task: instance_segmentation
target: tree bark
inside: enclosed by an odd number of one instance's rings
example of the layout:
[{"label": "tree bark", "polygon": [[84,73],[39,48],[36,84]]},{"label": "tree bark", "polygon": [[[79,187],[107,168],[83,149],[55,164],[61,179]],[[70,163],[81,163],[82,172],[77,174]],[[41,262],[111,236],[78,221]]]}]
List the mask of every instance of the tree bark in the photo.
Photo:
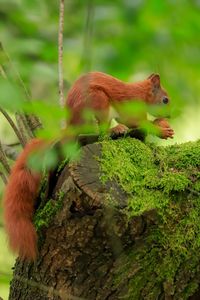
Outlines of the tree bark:
[{"label": "tree bark", "polygon": [[[141,161],[135,159],[144,151],[153,159],[152,168],[159,171],[160,182],[154,187],[154,180],[144,184],[144,191],[149,193],[151,189],[165,195],[171,199],[163,204],[164,216],[159,213],[161,207],[148,207],[137,213],[130,213],[130,193],[121,182],[118,174],[104,180],[102,178],[106,173],[101,160],[105,158],[105,147],[117,147],[122,141],[110,141],[84,146],[80,161],[66,165],[55,179],[48,194],[48,201],[43,198],[40,206],[36,212],[35,223],[38,229],[39,237],[39,253],[37,261],[33,263],[24,262],[17,259],[14,269],[14,274],[10,290],[9,300],[83,299],[112,300],[121,299],[146,300],[167,299],[199,299],[198,288],[200,281],[199,254],[195,246],[200,233],[189,218],[184,226],[191,229],[180,232],[180,226],[198,201],[199,195],[198,189],[200,160],[199,155],[199,142],[177,146],[168,147],[167,153],[161,148],[152,148],[134,139],[122,139],[134,149],[132,167]],[[166,173],[170,171],[172,176],[183,176],[183,170],[186,166],[177,167],[186,160],[191,158],[187,184],[177,181],[171,191],[167,190],[167,181],[165,187],[161,184]],[[149,169],[144,158],[141,162],[141,168],[135,169],[136,176],[142,174],[141,181]],[[121,164],[128,176],[132,172],[126,164],[126,158],[116,157],[116,162]],[[185,241],[180,241],[184,234],[192,236]],[[166,168],[164,152],[168,157],[168,164]],[[199,222],[198,216],[194,216],[193,222]],[[126,183],[131,183],[134,178],[128,178]],[[142,192],[136,189],[132,195]],[[125,148],[125,143],[119,146]],[[143,164],[146,169],[142,172]],[[131,154],[127,153],[127,160]],[[147,175],[146,180],[151,176]],[[47,207],[51,209],[52,214]]]}]

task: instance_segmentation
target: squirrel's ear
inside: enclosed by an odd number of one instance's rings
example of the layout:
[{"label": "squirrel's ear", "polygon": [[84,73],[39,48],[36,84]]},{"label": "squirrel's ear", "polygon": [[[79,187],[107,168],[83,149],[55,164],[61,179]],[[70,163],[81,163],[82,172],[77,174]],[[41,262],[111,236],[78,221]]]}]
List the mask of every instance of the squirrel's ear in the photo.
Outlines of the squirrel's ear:
[{"label": "squirrel's ear", "polygon": [[158,74],[152,74],[147,78],[150,79],[151,82],[153,86],[159,88],[160,86],[160,75]]},{"label": "squirrel's ear", "polygon": [[147,77],[147,79],[151,79],[155,74],[156,73],[153,73]]}]

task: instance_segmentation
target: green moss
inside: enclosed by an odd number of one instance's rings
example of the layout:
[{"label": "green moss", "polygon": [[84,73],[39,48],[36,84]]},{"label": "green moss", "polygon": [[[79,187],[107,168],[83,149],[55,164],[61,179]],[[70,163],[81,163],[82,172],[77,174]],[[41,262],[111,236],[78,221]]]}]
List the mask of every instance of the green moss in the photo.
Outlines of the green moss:
[{"label": "green moss", "polygon": [[65,158],[64,161],[63,159],[59,165],[58,170],[57,168],[57,173],[60,173],[68,163],[69,162],[69,158]]},{"label": "green moss", "polygon": [[190,142],[183,144],[168,147],[164,150],[167,158],[169,167],[171,167],[179,169],[189,169],[200,166],[200,141],[197,142]]},{"label": "green moss", "polygon": [[198,287],[200,282],[199,278],[200,244],[200,193],[200,176],[199,172],[200,160],[200,142],[177,145],[164,148],[156,148],[151,145],[147,145],[137,140],[128,138],[115,141],[109,141],[102,142],[102,155],[100,159],[100,163],[102,174],[101,179],[103,183],[109,180],[116,181],[127,194],[128,198],[128,209],[126,209],[128,219],[154,209],[157,211],[157,224],[149,227],[147,233],[140,242],[140,245],[135,244],[125,250],[123,257],[120,257],[115,269],[116,276],[114,286],[122,285],[125,279],[129,278],[129,289],[127,294],[122,296],[122,299],[142,299],[153,300],[158,298],[163,292],[174,299],[188,299]]},{"label": "green moss", "polygon": [[167,193],[169,193],[175,191],[183,191],[189,186],[190,182],[190,181],[184,173],[178,172],[165,172],[161,178],[159,183],[158,186],[162,187],[164,192]]},{"label": "green moss", "polygon": [[198,192],[200,192],[200,180],[196,182],[195,182],[193,186],[193,189]]},{"label": "green moss", "polygon": [[42,202],[45,201],[46,192],[48,183],[48,178],[47,174],[44,173],[42,177],[42,179],[40,185],[40,193],[39,191],[40,202],[39,200],[40,204],[44,203]]},{"label": "green moss", "polygon": [[62,191],[59,194],[58,198],[57,200],[53,200],[51,199],[46,203],[44,207],[40,209],[40,207],[37,211],[34,217],[34,223],[37,230],[38,230],[42,227],[47,227],[51,221],[58,211],[62,208],[63,202],[63,197],[64,195]]}]

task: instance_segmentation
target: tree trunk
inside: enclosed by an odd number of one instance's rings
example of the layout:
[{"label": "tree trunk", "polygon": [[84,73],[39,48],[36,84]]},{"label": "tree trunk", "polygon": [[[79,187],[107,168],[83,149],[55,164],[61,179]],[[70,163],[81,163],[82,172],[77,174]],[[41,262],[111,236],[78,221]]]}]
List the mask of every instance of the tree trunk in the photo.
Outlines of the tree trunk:
[{"label": "tree trunk", "polygon": [[200,142],[190,143],[163,148],[146,145],[140,141],[129,138],[113,141],[107,141],[83,147],[81,158],[79,162],[63,166],[59,176],[52,180],[47,202],[44,198],[44,190],[41,194],[41,203],[36,212],[35,221],[39,236],[39,252],[38,259],[34,264],[17,260],[10,291],[10,300],[36,299],[86,299],[90,300],[119,299],[147,300],[166,299],[200,299],[198,292],[200,280],[200,196]]}]

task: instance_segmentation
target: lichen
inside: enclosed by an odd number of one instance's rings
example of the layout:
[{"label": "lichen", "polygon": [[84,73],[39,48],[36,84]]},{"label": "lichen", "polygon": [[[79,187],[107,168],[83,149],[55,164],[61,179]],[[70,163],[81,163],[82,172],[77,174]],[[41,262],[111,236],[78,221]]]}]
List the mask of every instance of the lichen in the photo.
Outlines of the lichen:
[{"label": "lichen", "polygon": [[101,175],[101,180],[103,184],[109,180],[116,181],[127,194],[128,200],[127,218],[131,219],[135,216],[141,215],[150,210],[155,209],[157,213],[157,220],[156,225],[149,226],[147,232],[140,242],[128,247],[117,261],[115,269],[115,279],[114,286],[121,286],[128,279],[128,293],[121,295],[121,299],[132,299],[137,300],[141,299],[154,300],[163,294],[176,300],[187,299],[195,292],[200,282],[199,278],[200,272],[199,264],[200,260],[200,170],[200,142],[190,143],[165,147],[156,147],[152,145],[147,145],[135,139],[128,138],[115,141],[102,141],[102,154],[100,159]]}]

